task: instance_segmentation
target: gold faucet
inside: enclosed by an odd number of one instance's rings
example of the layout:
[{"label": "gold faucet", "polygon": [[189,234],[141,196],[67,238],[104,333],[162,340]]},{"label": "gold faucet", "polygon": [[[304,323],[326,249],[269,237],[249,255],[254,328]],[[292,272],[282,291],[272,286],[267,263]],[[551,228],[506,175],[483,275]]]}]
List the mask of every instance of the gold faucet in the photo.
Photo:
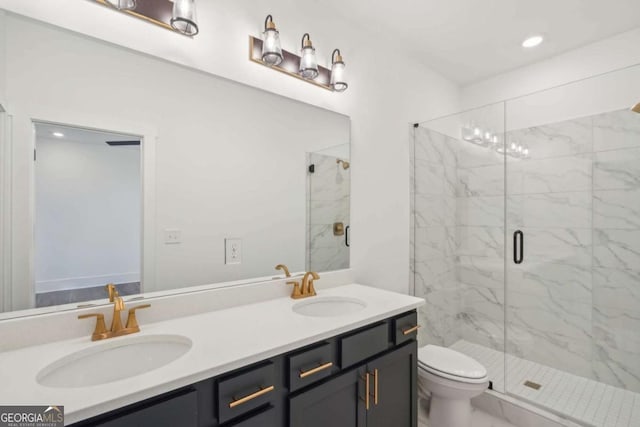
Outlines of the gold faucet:
[{"label": "gold faucet", "polygon": [[113,314],[111,326],[107,331],[104,319],[104,315],[100,313],[93,313],[78,316],[78,319],[83,319],[96,317],[96,326],[91,337],[92,341],[96,341],[139,332],[140,330],[136,317],[136,310],[150,307],[150,304],[145,304],[134,307],[129,310],[127,321],[124,327],[122,325],[121,313],[125,308],[124,300],[119,295],[113,284],[108,284],[106,287],[109,297],[109,301],[113,303]]},{"label": "gold faucet", "polygon": [[289,270],[286,265],[282,264],[279,264],[275,266],[276,271],[277,270],[283,270],[287,278],[291,277]]},{"label": "gold faucet", "polygon": [[320,279],[319,275],[315,272],[307,272],[303,277],[301,292],[303,295],[310,296],[315,296],[316,294],[313,283],[313,280],[318,280]]},{"label": "gold faucet", "polygon": [[285,282],[289,285],[293,285],[294,287],[291,296],[292,299],[298,299],[310,297],[315,296],[316,292],[313,285],[313,280],[317,280],[321,277],[315,272],[307,272],[303,277],[302,282],[302,286],[298,281],[293,281]]}]

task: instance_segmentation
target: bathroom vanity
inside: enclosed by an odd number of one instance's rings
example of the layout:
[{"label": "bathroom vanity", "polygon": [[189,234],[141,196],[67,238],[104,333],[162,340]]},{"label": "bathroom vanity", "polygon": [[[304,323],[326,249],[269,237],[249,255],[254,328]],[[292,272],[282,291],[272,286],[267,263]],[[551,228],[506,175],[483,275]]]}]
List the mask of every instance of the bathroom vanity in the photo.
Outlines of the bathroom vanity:
[{"label": "bathroom vanity", "polygon": [[[65,425],[82,426],[224,427],[337,426],[415,426],[417,421],[417,308],[424,303],[422,299],[355,284],[325,288],[320,284],[318,296],[297,300],[284,296],[150,323],[146,320],[170,305],[190,306],[197,300],[224,298],[223,291],[179,296],[166,300],[151,301],[151,307],[140,314],[141,332],[91,343],[90,333],[82,337],[28,346],[0,353],[0,365],[16,367],[0,373],[0,381],[13,387],[0,389],[0,400],[5,404],[53,404],[65,406]],[[42,321],[53,330],[68,322],[90,326],[75,313]],[[285,283],[254,284],[241,291],[230,289],[235,295],[250,295],[267,287],[287,291]]]},{"label": "bathroom vanity", "polygon": [[417,346],[415,338],[416,312],[411,311],[326,340],[214,377],[78,423],[73,426],[127,427],[131,426],[168,427],[204,427],[220,425],[242,427],[292,426],[301,427],[352,426],[415,426],[417,418],[416,362]]}]

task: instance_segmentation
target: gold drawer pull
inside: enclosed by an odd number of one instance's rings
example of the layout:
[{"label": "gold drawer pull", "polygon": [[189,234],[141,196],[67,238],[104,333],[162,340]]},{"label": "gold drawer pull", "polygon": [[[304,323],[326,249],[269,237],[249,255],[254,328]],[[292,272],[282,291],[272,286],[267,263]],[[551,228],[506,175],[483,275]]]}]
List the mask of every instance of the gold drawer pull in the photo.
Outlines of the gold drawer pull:
[{"label": "gold drawer pull", "polygon": [[417,325],[415,326],[405,330],[403,330],[403,335],[407,335],[417,331],[421,326],[419,325]]},{"label": "gold drawer pull", "polygon": [[306,371],[301,371],[298,377],[302,379],[319,372],[329,368],[333,366],[333,362],[328,362],[317,367]]},{"label": "gold drawer pull", "polygon": [[377,405],[378,405],[378,369],[375,369],[374,372],[374,404]]},{"label": "gold drawer pull", "polygon": [[260,390],[247,396],[233,401],[229,404],[229,408],[233,408],[240,405],[273,391],[275,388],[272,384],[272,386],[267,387]]}]

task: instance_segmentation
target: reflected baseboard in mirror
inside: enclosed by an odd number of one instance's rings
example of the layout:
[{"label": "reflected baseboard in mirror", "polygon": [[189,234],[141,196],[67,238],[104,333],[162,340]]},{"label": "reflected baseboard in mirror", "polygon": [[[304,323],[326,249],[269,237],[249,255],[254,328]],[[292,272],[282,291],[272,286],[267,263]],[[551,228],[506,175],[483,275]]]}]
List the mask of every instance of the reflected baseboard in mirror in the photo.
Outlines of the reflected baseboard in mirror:
[{"label": "reflected baseboard in mirror", "polygon": [[[48,292],[73,288],[80,278],[93,277],[84,287],[97,287],[112,281],[119,283],[140,282],[144,297],[195,291],[204,287],[231,286],[273,278],[275,265],[284,262],[294,271],[307,271],[309,227],[307,208],[310,197],[307,182],[307,153],[322,153],[330,147],[341,146],[349,153],[350,122],[349,117],[200,72],[14,14],[6,14],[5,60],[0,66],[8,82],[7,105],[11,105],[12,130],[6,143],[12,155],[8,160],[14,192],[0,195],[10,197],[12,217],[10,249],[11,259],[5,271],[11,271],[11,280],[4,298],[6,317],[72,309],[83,302],[35,309],[38,283]],[[127,250],[111,250],[103,259],[116,259],[135,244],[134,233],[140,239],[139,268],[125,267],[67,273],[58,269],[54,275],[40,277],[29,267],[37,264],[37,248],[30,247],[38,231],[38,200],[33,162],[34,150],[33,122],[59,123],[87,129],[101,130],[141,137],[142,222],[140,234],[131,232],[128,239],[116,239]],[[82,236],[70,240],[70,231],[49,237],[47,245],[64,249],[73,244],[94,251]],[[229,238],[242,239],[241,264],[225,264],[225,240]],[[113,205],[111,195],[104,195],[105,209],[118,218],[125,213]],[[176,107],[176,94],[188,94],[189,101]],[[63,178],[69,171],[54,162],[53,167]],[[333,160],[331,177],[335,180],[339,165]],[[94,268],[98,261],[84,260],[81,265]],[[108,176],[122,178],[116,167]],[[48,274],[56,269],[55,262],[43,271]],[[348,257],[342,256],[340,266],[348,266]],[[320,192],[316,200],[334,197]],[[103,305],[106,298],[86,302]],[[84,232],[81,219],[75,228]],[[95,221],[92,225],[99,228],[105,222]],[[167,238],[177,230],[178,239]],[[349,162],[348,153],[338,156]],[[339,219],[348,226],[348,218]],[[137,272],[139,277],[127,278]]]}]

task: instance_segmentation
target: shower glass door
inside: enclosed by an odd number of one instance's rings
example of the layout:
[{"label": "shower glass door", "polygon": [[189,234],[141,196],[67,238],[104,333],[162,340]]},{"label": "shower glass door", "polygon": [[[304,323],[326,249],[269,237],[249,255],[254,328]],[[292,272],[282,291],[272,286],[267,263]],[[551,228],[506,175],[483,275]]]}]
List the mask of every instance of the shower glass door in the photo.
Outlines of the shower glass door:
[{"label": "shower glass door", "polygon": [[507,393],[568,418],[594,425],[640,426],[640,282],[640,115],[629,111],[640,99],[640,66],[627,69],[512,100],[506,103],[507,130],[506,177],[506,369],[505,388]]},{"label": "shower glass door", "polygon": [[505,204],[505,171],[504,104],[501,103],[419,124],[414,128],[413,177],[412,265],[415,295],[425,299],[426,305],[419,309],[420,328],[420,345],[431,344],[449,347],[475,358],[487,367],[495,390],[504,391],[504,374]]}]

